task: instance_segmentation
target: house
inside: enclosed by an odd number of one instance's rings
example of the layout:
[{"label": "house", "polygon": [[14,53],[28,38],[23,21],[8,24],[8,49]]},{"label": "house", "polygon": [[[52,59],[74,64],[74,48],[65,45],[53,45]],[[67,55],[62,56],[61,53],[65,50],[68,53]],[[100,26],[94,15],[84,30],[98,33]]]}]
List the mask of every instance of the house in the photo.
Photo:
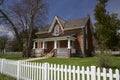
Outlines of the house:
[{"label": "house", "polygon": [[85,17],[85,18],[73,20],[67,21],[57,16],[55,16],[51,25],[48,25],[39,30],[36,34],[38,38],[36,39],[34,39],[33,50],[34,50],[34,54],[37,56],[43,56],[44,53],[44,55],[51,54],[53,54],[50,56],[61,57],[65,57],[80,56],[78,57],[90,56],[94,54],[93,37],[93,28],[90,18],[90,16]]}]

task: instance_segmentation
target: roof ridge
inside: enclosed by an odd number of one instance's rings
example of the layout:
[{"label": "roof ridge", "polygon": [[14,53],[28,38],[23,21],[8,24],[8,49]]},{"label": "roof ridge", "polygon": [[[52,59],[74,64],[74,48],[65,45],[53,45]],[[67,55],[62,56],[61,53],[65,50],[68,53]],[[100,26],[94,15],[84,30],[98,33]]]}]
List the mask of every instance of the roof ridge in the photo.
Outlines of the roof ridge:
[{"label": "roof ridge", "polygon": [[68,22],[80,20],[87,19],[89,17],[86,17],[82,18],[78,18],[69,20],[65,21]]}]

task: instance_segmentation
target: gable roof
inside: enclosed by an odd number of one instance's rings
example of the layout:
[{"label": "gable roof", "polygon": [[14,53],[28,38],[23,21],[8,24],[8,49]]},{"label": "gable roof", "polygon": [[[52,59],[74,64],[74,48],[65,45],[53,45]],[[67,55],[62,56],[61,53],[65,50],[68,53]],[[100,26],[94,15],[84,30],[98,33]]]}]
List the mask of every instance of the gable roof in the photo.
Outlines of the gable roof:
[{"label": "gable roof", "polygon": [[66,21],[57,16],[55,16],[54,21],[53,19],[52,25],[48,25],[40,29],[39,32],[35,33],[38,34],[49,33],[52,29],[54,25],[56,20],[57,20],[63,29],[64,30],[69,30],[81,28],[84,28],[87,23],[87,22],[90,17],[89,16],[84,18],[74,20]]}]

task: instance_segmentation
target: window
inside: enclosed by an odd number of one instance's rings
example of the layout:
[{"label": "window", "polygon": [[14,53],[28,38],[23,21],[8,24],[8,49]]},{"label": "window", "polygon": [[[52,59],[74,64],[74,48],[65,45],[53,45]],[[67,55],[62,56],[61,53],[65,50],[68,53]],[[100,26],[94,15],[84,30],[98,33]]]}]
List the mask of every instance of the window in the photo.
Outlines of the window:
[{"label": "window", "polygon": [[59,26],[57,24],[54,29],[54,33],[53,34],[54,36],[58,36],[59,34]]}]

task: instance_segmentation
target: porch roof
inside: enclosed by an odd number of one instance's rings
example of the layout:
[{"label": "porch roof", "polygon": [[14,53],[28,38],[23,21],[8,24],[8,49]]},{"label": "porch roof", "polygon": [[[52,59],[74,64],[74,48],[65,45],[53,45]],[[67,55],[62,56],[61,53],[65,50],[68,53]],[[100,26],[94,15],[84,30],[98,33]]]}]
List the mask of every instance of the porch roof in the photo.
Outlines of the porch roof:
[{"label": "porch roof", "polygon": [[56,41],[65,40],[71,39],[70,40],[74,41],[76,38],[72,36],[58,36],[60,37],[56,37],[44,38],[38,39],[34,39],[35,42],[41,41],[45,41],[45,42],[49,41],[53,41],[58,40]]}]

